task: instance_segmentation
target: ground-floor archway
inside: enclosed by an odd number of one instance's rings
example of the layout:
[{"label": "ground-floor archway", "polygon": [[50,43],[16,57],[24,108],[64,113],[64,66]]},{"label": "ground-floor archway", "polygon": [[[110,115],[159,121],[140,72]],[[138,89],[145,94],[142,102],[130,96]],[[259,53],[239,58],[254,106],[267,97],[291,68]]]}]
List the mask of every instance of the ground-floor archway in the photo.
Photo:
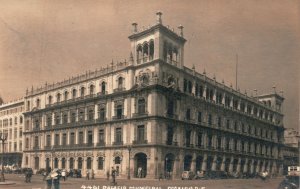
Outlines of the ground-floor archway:
[{"label": "ground-floor archway", "polygon": [[212,156],[208,156],[207,159],[207,169],[205,170],[210,171],[212,170],[213,158]]},{"label": "ground-floor archway", "polygon": [[231,162],[230,158],[226,158],[225,163],[225,171],[228,172],[229,172],[230,164],[230,160]]},{"label": "ground-floor archway", "polygon": [[196,171],[201,171],[202,169],[203,160],[203,156],[197,156],[196,161]]},{"label": "ground-floor archway", "polygon": [[147,174],[147,155],[143,153],[137,153],[134,157],[134,169],[135,177],[138,178],[145,178]]},{"label": "ground-floor archway", "polygon": [[222,157],[218,156],[220,157],[217,157],[216,164],[216,170],[219,171],[221,170],[222,162]]},{"label": "ground-floor archway", "polygon": [[192,156],[190,155],[186,155],[184,158],[184,171],[190,171],[191,170]]}]

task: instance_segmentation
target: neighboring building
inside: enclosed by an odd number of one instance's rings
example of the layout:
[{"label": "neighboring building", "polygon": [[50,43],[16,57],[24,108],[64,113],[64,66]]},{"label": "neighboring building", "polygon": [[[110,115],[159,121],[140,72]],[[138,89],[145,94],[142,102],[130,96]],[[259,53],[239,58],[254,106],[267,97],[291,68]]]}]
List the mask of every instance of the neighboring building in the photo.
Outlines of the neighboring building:
[{"label": "neighboring building", "polygon": [[[22,134],[24,122],[23,111],[24,113],[24,98],[19,100],[7,103],[4,103],[0,105],[0,134],[2,137],[2,133],[3,134],[7,136],[7,141],[5,142],[4,149],[4,164],[7,165],[16,165],[21,166],[22,156],[22,138],[23,140]],[[0,142],[0,150],[2,156],[3,149],[2,146],[2,142]],[[0,159],[1,165],[2,163],[2,159]]]},{"label": "neighboring building", "polygon": [[284,132],[284,141],[285,145],[292,147],[298,147],[300,140],[300,136],[298,131],[297,131],[293,128],[287,128]]},{"label": "neighboring building", "polygon": [[53,84],[27,91],[25,99],[25,121],[23,166],[38,169],[50,166],[55,168],[82,169],[83,173],[89,169],[94,169],[96,174],[100,177],[106,177],[106,173],[112,167],[116,168],[119,176],[124,177],[130,172],[131,177],[136,177],[138,168],[142,167],[142,177],[153,178],[168,172],[174,177],[180,177],[182,170],[223,170],[229,172],[241,172],[254,173],[266,169],[273,173],[282,173],[283,116],[281,108],[284,99],[276,93],[253,98],[232,89],[217,81],[184,66],[184,46],[183,27],[179,26],[179,35],[163,25],[161,19],[161,13],[157,13],[157,24],[139,32],[136,23],[133,24],[133,34],[129,36],[131,44],[131,56],[128,62],[113,63],[107,67]]},{"label": "neighboring building", "polygon": [[285,144],[283,148],[284,166],[284,174],[287,174],[288,170],[288,166],[297,165],[299,166],[299,144],[300,140],[299,132],[292,128],[287,128],[284,132],[284,144]]}]

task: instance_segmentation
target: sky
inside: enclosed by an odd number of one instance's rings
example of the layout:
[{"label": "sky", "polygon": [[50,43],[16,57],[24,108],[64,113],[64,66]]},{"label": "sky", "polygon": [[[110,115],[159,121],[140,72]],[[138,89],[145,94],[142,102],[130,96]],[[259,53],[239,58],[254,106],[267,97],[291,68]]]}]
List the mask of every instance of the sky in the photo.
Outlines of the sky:
[{"label": "sky", "polygon": [[162,11],[162,23],[176,30],[180,24],[184,26],[184,36],[187,40],[185,47],[185,66],[192,68],[194,64],[197,71],[201,73],[205,70],[209,77],[216,76],[217,82],[224,80],[226,85],[235,85],[235,75],[236,55],[238,55],[238,86],[242,92],[247,91],[247,95],[255,94],[254,89],[259,94],[271,93],[275,85],[277,93],[283,92],[285,100],[283,107],[285,118],[285,127],[299,128],[299,92],[300,20],[300,8],[299,1],[295,0],[284,1],[280,0],[225,0],[158,0],[154,1],[140,0],[112,0],[108,1],[80,0],[54,0],[50,1],[16,0],[0,0],[0,96],[7,102],[24,96],[27,88],[39,87],[47,83],[57,82],[67,78],[106,66],[112,61],[121,61],[128,60],[131,49],[128,37],[132,32],[131,23],[137,22],[139,28],[146,27],[155,23],[157,11]]}]

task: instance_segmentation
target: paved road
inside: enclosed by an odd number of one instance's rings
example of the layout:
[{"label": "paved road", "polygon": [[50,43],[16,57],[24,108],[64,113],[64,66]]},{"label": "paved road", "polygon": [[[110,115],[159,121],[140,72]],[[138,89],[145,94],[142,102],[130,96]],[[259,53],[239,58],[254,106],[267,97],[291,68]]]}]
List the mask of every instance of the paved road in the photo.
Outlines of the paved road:
[{"label": "paved road", "polygon": [[[212,180],[161,180],[163,181],[145,179],[141,180],[135,179],[129,180],[121,179],[117,180],[117,187],[113,187],[110,182],[104,179],[86,180],[83,178],[79,179],[71,178],[66,181],[61,181],[61,189],[205,189],[260,189],[276,189],[282,178],[270,179],[268,181],[264,182],[259,179],[234,179]],[[45,183],[40,175],[34,175],[31,183],[25,183],[23,175],[6,174],[5,176],[8,181],[13,181],[17,184],[11,185],[0,185],[0,189],[45,189]]]}]

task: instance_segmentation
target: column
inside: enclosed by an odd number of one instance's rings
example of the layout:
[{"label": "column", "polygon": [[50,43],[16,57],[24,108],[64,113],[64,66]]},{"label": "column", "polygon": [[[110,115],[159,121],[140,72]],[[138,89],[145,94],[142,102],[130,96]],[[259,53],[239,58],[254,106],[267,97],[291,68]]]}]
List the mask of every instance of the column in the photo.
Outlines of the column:
[{"label": "column", "polygon": [[234,160],[233,156],[231,156],[229,168],[229,172],[232,173],[233,171],[233,162]]},{"label": "column", "polygon": [[201,167],[202,171],[206,171],[207,165],[207,154],[205,153],[203,157],[202,168]]},{"label": "column", "polygon": [[257,160],[257,162],[256,171],[254,172],[259,172],[260,170],[259,171],[260,164],[260,160]]},{"label": "column", "polygon": [[251,174],[254,173],[254,160],[251,160],[251,164],[250,171]]},{"label": "column", "polygon": [[245,161],[245,163],[242,171],[243,173],[247,173],[248,171],[248,158],[246,158]]},{"label": "column", "polygon": [[221,167],[221,171],[225,171],[225,166],[226,156],[224,154],[222,161]]},{"label": "column", "polygon": [[239,156],[237,167],[237,172],[241,172],[241,158]]},{"label": "column", "polygon": [[215,171],[216,170],[217,156],[218,155],[214,155],[212,166],[212,171]]}]

